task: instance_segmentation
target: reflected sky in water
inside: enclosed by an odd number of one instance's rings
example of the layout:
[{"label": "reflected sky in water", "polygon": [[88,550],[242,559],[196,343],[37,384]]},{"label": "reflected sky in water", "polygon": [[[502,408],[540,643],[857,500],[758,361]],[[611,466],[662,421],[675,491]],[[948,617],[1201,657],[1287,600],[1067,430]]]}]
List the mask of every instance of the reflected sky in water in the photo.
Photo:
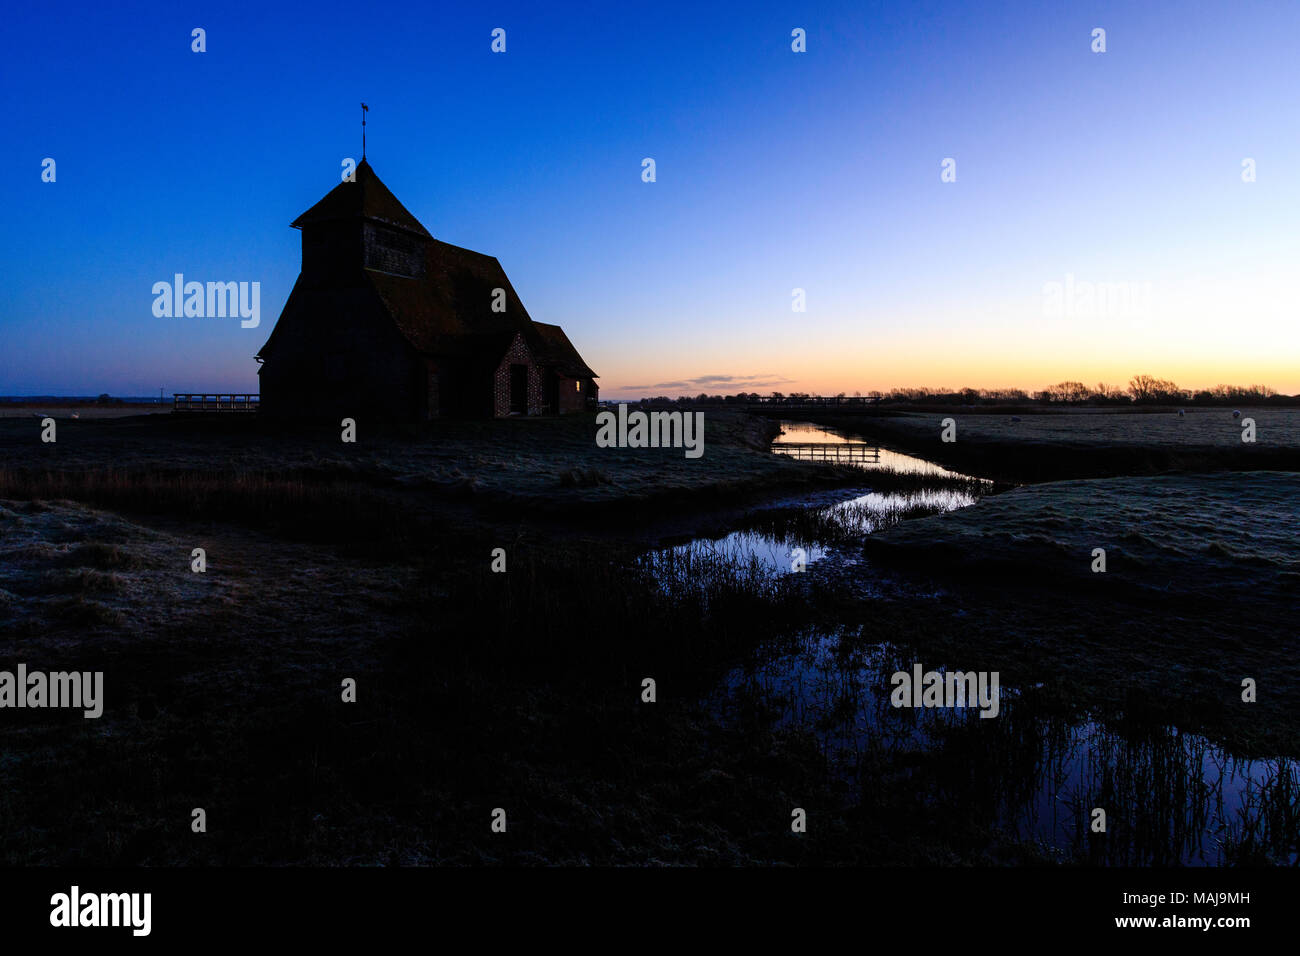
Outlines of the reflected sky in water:
[{"label": "reflected sky in water", "polygon": [[[783,502],[781,508],[804,508],[827,515],[833,515],[847,527],[865,535],[893,522],[898,512],[919,508],[936,513],[969,506],[979,499],[968,491],[945,488],[924,488],[903,492],[850,493],[838,500],[830,500],[824,491],[803,499]],[[784,574],[793,573],[796,563],[795,548],[801,549],[805,566],[824,560],[833,551],[821,543],[746,529],[740,529],[721,535],[697,538],[692,541],[652,552],[648,557],[652,562],[664,554],[680,560],[694,554],[737,559],[746,565],[755,560],[769,570]],[[945,477],[963,477],[924,459],[872,445],[880,452],[878,463],[852,462],[867,471],[883,467],[907,473]],[[848,444],[851,440],[829,429],[807,423],[781,422],[782,432],[772,444],[773,453],[792,454],[781,446],[802,443]]]},{"label": "reflected sky in water", "polygon": [[[1033,842],[1061,860],[1112,865],[1221,865],[1229,861],[1226,848],[1250,832],[1287,864],[1295,861],[1294,837],[1270,830],[1269,808],[1294,799],[1300,768],[1293,759],[1239,759],[1199,735],[1159,726],[1128,736],[1092,720],[1068,721],[1020,704],[1017,690],[1002,686],[1000,715],[981,719],[976,708],[894,708],[889,701],[892,673],[911,670],[916,658],[891,645],[842,646],[839,636],[812,632],[779,650],[766,649],[728,674],[707,703],[724,721],[749,722],[759,715],[773,726],[804,731],[814,736],[836,772],[860,788],[873,786],[872,769],[885,766],[927,798],[936,813],[951,816],[973,812],[1002,831],[1005,839]],[[1089,826],[1094,806],[1107,810],[1107,834],[1094,835]],[[926,670],[945,670],[938,661],[921,661]]]},{"label": "reflected sky in water", "polygon": [[[882,785],[873,775],[887,765],[892,785],[904,780],[939,817],[982,819],[1009,842],[1024,841],[1062,861],[1112,865],[1220,865],[1231,862],[1230,848],[1251,836],[1275,861],[1296,861],[1295,835],[1273,829],[1300,788],[1300,765],[1291,759],[1238,759],[1203,737],[1164,726],[1124,734],[1096,720],[1050,716],[1023,701],[1016,689],[1003,687],[1000,716],[982,720],[975,708],[904,709],[890,706],[890,677],[895,670],[909,670],[916,661],[891,645],[858,646],[833,634],[811,632],[757,650],[724,678],[706,703],[725,722],[769,721],[772,726],[804,731],[815,737],[834,771],[858,789]],[[819,523],[790,523],[788,534],[778,518],[758,530],[737,530],[650,553],[646,559],[691,569],[716,556],[767,572],[792,573],[796,546],[810,565],[829,559],[850,569],[859,587],[870,592],[877,589],[853,555],[799,539]],[[834,515],[837,525],[868,534],[899,519],[899,512],[919,507],[938,513],[974,504],[978,497],[966,491],[930,487],[916,491],[851,493],[838,502],[825,492],[781,504],[784,509],[803,509],[811,517]],[[819,426],[785,422],[772,451],[797,443],[845,443],[851,440]],[[915,457],[881,448],[878,463],[860,463],[866,472],[883,467],[916,474],[948,476],[954,473]],[[1107,809],[1107,834],[1093,835],[1089,826],[1094,806]],[[942,670],[942,661],[921,661],[926,670]]]},{"label": "reflected sky in water", "polygon": [[801,460],[817,460],[816,454],[801,450],[782,448],[783,445],[815,444],[838,445],[867,445],[876,450],[877,454],[874,461],[845,461],[867,471],[884,469],[907,473],[954,477],[959,475],[932,462],[869,442],[847,437],[825,427],[809,423],[781,421],[781,433],[772,441],[772,452],[790,455]]}]

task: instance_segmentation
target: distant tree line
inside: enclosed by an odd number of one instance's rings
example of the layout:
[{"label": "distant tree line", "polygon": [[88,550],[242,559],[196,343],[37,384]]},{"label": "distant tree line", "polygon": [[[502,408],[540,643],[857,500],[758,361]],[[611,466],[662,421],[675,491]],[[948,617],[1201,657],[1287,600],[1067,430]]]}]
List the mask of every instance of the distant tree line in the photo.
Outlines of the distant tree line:
[{"label": "distant tree line", "polygon": [[1185,389],[1171,381],[1144,374],[1132,376],[1126,388],[1101,382],[1091,386],[1075,381],[1061,382],[1031,393],[1022,389],[995,389],[897,388],[887,391],[854,392],[851,400],[844,391],[835,396],[816,396],[806,392],[739,393],[732,395],[661,396],[642,400],[645,404],[709,404],[728,405],[797,403],[815,398],[835,398],[842,401],[896,404],[979,405],[1028,404],[1059,405],[1182,405],[1205,406],[1236,405],[1300,405],[1300,396],[1281,395],[1266,385],[1258,384],[1245,386],[1221,384],[1207,389]]},{"label": "distant tree line", "polygon": [[1032,396],[1033,400],[1045,404],[1160,404],[1217,405],[1240,404],[1262,405],[1273,404],[1300,404],[1300,396],[1282,396],[1270,387],[1260,384],[1245,386],[1220,384],[1208,389],[1194,390],[1179,387],[1175,382],[1144,374],[1132,376],[1127,387],[1123,389],[1103,383],[1090,387],[1078,382],[1062,382],[1047,387]]}]

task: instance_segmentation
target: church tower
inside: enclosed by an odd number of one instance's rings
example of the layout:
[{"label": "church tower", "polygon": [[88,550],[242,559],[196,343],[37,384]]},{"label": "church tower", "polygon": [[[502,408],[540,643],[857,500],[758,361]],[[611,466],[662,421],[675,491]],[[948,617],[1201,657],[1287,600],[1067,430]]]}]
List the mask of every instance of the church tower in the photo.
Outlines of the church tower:
[{"label": "church tower", "polygon": [[354,171],[355,181],[343,181],[290,225],[302,231],[302,275],[307,282],[327,284],[361,278],[357,271],[363,268],[410,278],[424,278],[426,258],[426,244],[431,238],[430,234],[377,177],[367,160],[363,159]]}]

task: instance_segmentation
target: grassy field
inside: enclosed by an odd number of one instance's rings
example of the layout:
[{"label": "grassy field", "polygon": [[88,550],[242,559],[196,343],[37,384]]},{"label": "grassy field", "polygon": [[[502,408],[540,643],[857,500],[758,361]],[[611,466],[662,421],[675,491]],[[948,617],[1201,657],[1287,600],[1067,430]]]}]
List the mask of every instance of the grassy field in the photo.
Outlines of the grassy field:
[{"label": "grassy field", "polygon": [[[895,864],[1045,861],[1039,849],[1008,840],[961,802],[990,795],[935,779],[953,806],[940,817],[910,783],[915,766],[881,758],[849,782],[833,774],[814,734],[771,724],[766,700],[746,701],[742,721],[726,720],[706,703],[726,673],[757,650],[812,627],[846,632],[861,647],[906,639],[913,654],[1002,672],[1007,686],[1032,687],[1043,714],[1086,712],[1199,729],[1250,753],[1296,753],[1297,679],[1294,660],[1296,475],[1261,471],[1056,482],[1013,490],[951,515],[904,508],[868,546],[865,563],[785,578],[755,564],[704,554],[667,571],[640,558],[658,537],[740,520],[759,501],[841,485],[913,488],[919,477],[827,469],[768,454],[774,423],[738,414],[708,412],[704,458],[688,461],[678,450],[596,450],[592,416],[363,429],[356,445],[342,445],[334,429],[286,429],[247,420],[148,418],[60,422],[58,444],[44,446],[32,421],[0,421],[0,646],[4,664],[105,671],[106,715],[94,722],[51,711],[8,711],[0,735],[0,860],[11,863],[122,864],[397,863]],[[808,512],[753,513],[744,526],[852,550],[858,545],[847,524]],[[1038,712],[990,735],[977,724],[963,762],[1001,759]],[[803,805],[820,821],[806,839],[791,840],[788,809]],[[485,824],[493,806],[510,807],[511,838],[496,839]],[[897,581],[886,593],[859,586],[881,566]],[[1259,679],[1259,704],[1239,703],[1240,676]],[[189,831],[189,810],[208,809],[210,833]],[[644,676],[658,680],[659,702],[646,706],[639,697]],[[1092,547],[1107,548],[1107,574],[1089,572]],[[358,703],[341,703],[340,681],[357,679]],[[492,548],[507,549],[508,572],[491,572]],[[192,548],[207,550],[207,572],[190,571]]]},{"label": "grassy field", "polygon": [[[1242,751],[1300,755],[1300,671],[1294,622],[1300,609],[1300,474],[1244,472],[1051,482],[1017,489],[956,512],[905,522],[865,541],[869,559],[929,579],[944,596],[923,607],[910,607],[933,646],[988,661],[1025,685],[1046,682],[1066,705],[1120,714],[1135,706],[1145,715],[1201,731]],[[1262,689],[1257,704],[1241,703],[1241,679],[1252,676]],[[1093,572],[1095,548],[1105,549],[1106,572]]]},{"label": "grassy field", "polygon": [[[883,411],[870,415],[809,414],[813,421],[909,450],[955,469],[1006,482],[1021,483],[1080,477],[1106,477],[1178,471],[1251,470],[1300,471],[1300,408],[1242,408],[1240,420],[1232,418],[1232,409],[1190,408],[1180,417],[1176,408],[1108,409],[1051,409],[1028,407],[1004,409],[995,415],[961,408],[937,408],[925,411]],[[1256,442],[1243,443],[1241,421],[1249,417],[1255,421]],[[942,421],[951,417],[956,423],[955,442],[941,441]]]},{"label": "grassy field", "polygon": [[1233,418],[1234,409],[1190,407],[1179,416],[1177,408],[1141,409],[1084,408],[1053,410],[1029,407],[1012,414],[982,414],[963,409],[954,414],[946,412],[904,413],[893,421],[898,427],[920,436],[928,430],[938,434],[941,419],[952,416],[958,423],[958,441],[1011,442],[1057,445],[1146,445],[1167,448],[1200,447],[1236,448],[1241,445],[1242,419],[1250,418],[1256,422],[1257,444],[1300,449],[1300,408],[1240,408],[1240,418]]},{"label": "grassy field", "polygon": [[1239,472],[1202,475],[1175,474],[1137,478],[1063,481],[1023,487],[984,500],[974,507],[899,526],[872,543],[925,551],[927,563],[953,562],[978,574],[1011,573],[1079,583],[1101,580],[1091,569],[1093,548],[1106,549],[1106,580],[1128,586],[1216,598],[1233,591],[1269,602],[1300,593],[1300,541],[1294,532],[1300,523],[1300,475],[1291,473]]},{"label": "grassy field", "polygon": [[77,420],[94,420],[119,418],[158,414],[171,414],[171,402],[154,406],[137,404],[123,405],[100,405],[92,403],[62,404],[16,403],[0,403],[0,419],[12,418],[34,420],[49,416],[59,421],[70,420],[75,416]]},{"label": "grassy field", "polygon": [[[1193,728],[1248,752],[1300,755],[1300,673],[1294,665],[1297,637],[1289,624],[1300,610],[1300,549],[1294,533],[1300,522],[1300,409],[1241,409],[1258,424],[1260,444],[1243,446],[1230,409],[1148,410],[1073,410],[1009,409],[993,415],[939,409],[842,421],[839,426],[981,475],[1031,484],[986,498],[970,508],[901,524],[865,541],[867,556],[877,565],[904,571],[943,598],[903,606],[919,643],[940,653],[978,656],[1024,685],[1042,682],[1062,705],[1118,715],[1133,711]],[[901,626],[879,605],[864,617],[867,632],[884,638]],[[1247,675],[1270,687],[1269,699],[1247,706],[1240,701],[1240,680]],[[942,417],[956,419],[958,442],[944,445],[937,436]],[[1092,572],[1094,548],[1106,549],[1106,573]]]},{"label": "grassy field", "polygon": [[111,421],[60,421],[57,443],[41,444],[38,420],[0,421],[0,495],[82,498],[115,507],[130,507],[133,488],[159,507],[163,498],[191,499],[197,507],[223,490],[230,497],[243,487],[251,498],[271,499],[300,496],[303,488],[363,486],[374,492],[417,497],[422,504],[458,502],[523,513],[619,510],[638,513],[657,503],[679,506],[687,499],[710,505],[775,490],[849,483],[861,477],[857,472],[819,468],[765,453],[776,424],[734,412],[717,411],[706,415],[703,457],[688,460],[681,449],[597,448],[595,415],[471,422],[444,421],[422,426],[361,426],[356,444],[342,443],[339,429],[328,427],[279,427],[249,418],[138,417]]},{"label": "grassy field", "polygon": [[[628,543],[660,519],[680,526],[687,509],[707,512],[748,497],[861,480],[767,454],[771,423],[735,415],[709,416],[702,460],[686,460],[680,450],[596,450],[593,416],[362,430],[357,445],[343,445],[333,429],[279,429],[252,421],[153,418],[60,422],[57,444],[43,445],[33,421],[0,421],[0,646],[6,664],[105,671],[106,710],[97,722],[42,710],[7,711],[0,735],[0,858],[8,863],[244,863],[741,862],[835,855],[833,831],[803,846],[783,839],[788,810],[741,834],[725,823],[738,807],[775,801],[796,781],[809,804],[833,805],[835,783],[818,777],[816,752],[803,739],[738,735],[718,726],[697,703],[719,666],[808,610],[765,576],[719,563],[682,595],[667,596]],[[483,821],[498,804],[511,807],[511,841],[495,840]],[[648,712],[638,698],[645,673],[665,682],[661,705]],[[205,806],[213,825],[203,838],[189,832],[189,811]],[[340,702],[340,681],[358,680],[358,704]],[[509,573],[491,573],[491,550],[507,549]],[[717,780],[767,781],[751,796]],[[194,547],[207,550],[206,573],[189,569]]]},{"label": "grassy field", "polygon": [[[789,839],[788,800],[829,814],[843,802],[842,785],[825,775],[817,749],[799,734],[744,732],[722,726],[699,704],[725,663],[811,614],[807,600],[769,576],[724,563],[696,569],[688,588],[670,593],[633,558],[583,540],[509,540],[510,571],[497,575],[466,551],[479,538],[440,537],[426,560],[381,561],[347,555],[344,541],[304,544],[218,522],[163,530],[70,502],[0,502],[0,638],[6,663],[105,671],[106,714],[95,722],[54,711],[8,711],[0,767],[0,858],[8,863],[119,864],[657,864],[834,862],[880,855],[880,826],[854,829],[851,818],[834,818],[810,841]],[[511,837],[498,840],[485,824],[493,806],[509,807]],[[646,674],[660,681],[660,702],[649,708],[638,697]],[[191,808],[206,808],[211,829],[200,837],[188,830]],[[189,571],[189,548],[198,542],[208,550],[208,572]],[[891,850],[901,862],[934,845],[927,839]],[[341,679],[357,680],[357,704],[340,703]]]}]

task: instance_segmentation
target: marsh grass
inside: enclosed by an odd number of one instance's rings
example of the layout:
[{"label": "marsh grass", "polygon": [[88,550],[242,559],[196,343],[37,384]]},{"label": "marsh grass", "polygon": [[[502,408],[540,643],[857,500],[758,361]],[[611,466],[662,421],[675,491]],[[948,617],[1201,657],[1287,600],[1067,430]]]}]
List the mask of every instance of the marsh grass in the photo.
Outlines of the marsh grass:
[{"label": "marsh grass", "polygon": [[1260,786],[1250,789],[1243,803],[1236,811],[1235,825],[1227,827],[1221,842],[1227,861],[1233,865],[1268,865],[1286,861],[1288,852],[1294,855],[1299,847],[1296,834],[1300,832],[1300,769],[1294,762],[1269,766]]},{"label": "marsh grass", "polygon": [[[941,820],[949,839],[971,839],[967,852],[995,852],[995,847],[1038,846],[1049,860],[1097,865],[1289,864],[1300,854],[1299,762],[1289,758],[1241,759],[1197,734],[1185,733],[1137,707],[1104,720],[1060,705],[1042,694],[1004,686],[998,717],[986,720],[973,708],[918,710],[892,708],[889,702],[891,673],[910,670],[919,653],[899,645],[863,645],[851,632],[828,633],[812,628],[784,641],[766,643],[744,666],[730,673],[711,701],[727,721],[757,733],[776,729],[806,733],[815,740],[831,772],[852,784],[845,805],[868,815],[888,814],[900,824],[928,830]],[[1107,833],[1093,833],[1090,826],[1095,806],[1107,811]]]},{"label": "marsh grass", "polygon": [[70,625],[93,627],[122,625],[126,620],[126,615],[120,610],[88,597],[84,594],[53,598],[48,603],[49,612],[57,619]]},{"label": "marsh grass", "polygon": [[595,468],[572,468],[560,471],[559,482],[560,487],[569,488],[589,488],[612,483],[611,479],[605,471]]},{"label": "marsh grass", "polygon": [[84,567],[78,567],[70,570],[47,571],[42,577],[42,586],[45,591],[55,593],[93,594],[98,593],[115,593],[123,590],[124,580],[121,575]]},{"label": "marsh grass", "polygon": [[[120,468],[58,471],[0,468],[0,498],[43,500],[73,500],[124,512],[165,515],[178,519],[226,521],[261,528],[301,540],[359,543],[374,542],[382,548],[401,549],[420,533],[421,514],[408,497],[333,473],[241,471],[159,472]],[[109,562],[117,559],[113,553],[101,552],[89,558]]]},{"label": "marsh grass", "polygon": [[[1247,470],[1300,471],[1300,408],[1245,408],[1241,416],[1256,419],[1259,437],[1255,443],[1242,443],[1240,422],[1225,408],[1194,409],[1182,418],[1172,409],[1141,409],[1060,411],[1007,409],[1016,414],[989,414],[949,408],[925,412],[886,412],[870,415],[806,414],[806,420],[869,440],[889,444],[961,472],[988,477],[1009,485],[1035,482],[1155,474],[1173,471],[1236,471]],[[945,443],[940,438],[940,420],[951,415],[957,420],[958,441]]]},{"label": "marsh grass", "polygon": [[148,562],[139,555],[128,550],[121,544],[98,541],[90,541],[78,545],[58,558],[59,563],[70,567],[95,569],[100,571],[123,570],[134,570],[148,566]]},{"label": "marsh grass", "polygon": [[871,486],[876,492],[913,492],[945,493],[974,498],[978,498],[993,491],[993,482],[979,477],[959,474],[935,474],[922,471],[913,471],[889,466],[866,469],[861,472],[863,482]]},{"label": "marsh grass", "polygon": [[[852,482],[853,471],[817,468],[767,453],[768,442],[779,429],[775,422],[738,412],[719,410],[706,413],[706,452],[701,459],[685,459],[681,449],[598,448],[594,414],[519,417],[488,421],[441,420],[419,425],[394,425],[360,420],[357,444],[342,444],[337,428],[260,421],[256,415],[229,419],[159,415],[130,420],[67,423],[57,446],[33,446],[30,423],[0,420],[0,466],[14,472],[2,478],[14,497],[77,498],[75,493],[60,494],[55,482],[39,472],[140,472],[129,481],[143,488],[153,480],[164,493],[186,473],[191,487],[179,489],[179,497],[220,495],[227,482],[265,483],[269,494],[292,501],[303,494],[287,484],[298,478],[317,486],[357,484],[447,501],[473,501],[475,505],[535,515],[543,510],[573,514],[600,508],[636,510],[679,507],[684,498],[768,493],[784,488],[823,486]],[[67,478],[69,492],[90,485],[94,478]],[[126,491],[101,478],[99,487],[120,499]]]},{"label": "marsh grass", "polygon": [[[1190,596],[1249,586],[1253,600],[1281,600],[1300,567],[1300,552],[1293,533],[1300,499],[1300,475],[1273,472],[1245,472],[1233,474],[1179,475],[1056,482],[1031,486],[987,498],[978,507],[897,527],[866,542],[868,553],[909,564],[936,567],[961,566],[967,573],[1011,577],[1026,581],[1047,579],[1095,588],[1107,583]],[[1103,575],[1090,571],[1093,547],[1107,551],[1107,571]]]},{"label": "marsh grass", "polygon": [[[1013,720],[970,721],[936,732],[937,746],[915,746],[916,724],[893,716],[878,737],[856,748],[835,738],[863,713],[862,647],[836,647],[823,672],[826,700],[796,726],[774,719],[796,695],[786,690],[739,692],[725,721],[696,704],[737,662],[790,644],[828,609],[813,581],[778,575],[739,554],[698,552],[647,567],[632,550],[564,528],[503,534],[501,522],[450,537],[421,509],[418,496],[461,482],[467,495],[513,487],[549,494],[568,468],[606,468],[613,483],[570,489],[578,502],[652,491],[665,482],[695,491],[735,465],[761,476],[808,471],[788,461],[769,466],[731,446],[704,479],[687,463],[643,456],[590,458],[590,423],[482,425],[482,451],[439,445],[442,434],[477,440],[473,428],[413,432],[373,461],[349,467],[336,446],[312,460],[335,433],[286,455],[277,443],[244,454],[242,432],[198,449],[202,467],[0,469],[0,494],[21,498],[13,514],[42,521],[39,540],[10,539],[20,582],[0,580],[20,601],[50,572],[79,587],[44,599],[16,634],[93,660],[109,642],[113,697],[102,723],[60,722],[32,712],[6,730],[0,772],[0,855],[6,862],[78,864],[481,863],[978,863],[1054,859],[999,812],[1033,797],[1032,769],[1064,765],[1042,756],[1042,740],[1057,739],[1064,754],[1078,716],[1015,700]],[[188,530],[220,522],[258,531],[237,538],[249,551],[244,575],[209,574],[199,615],[186,618],[181,587],[146,587],[152,562],[180,558],[178,577],[191,589],[185,539],[152,540],[144,527],[75,519],[60,498],[170,519]],[[1295,816],[1295,780],[1280,772],[1239,827],[1221,837],[1239,860],[1265,860],[1283,853]],[[901,524],[925,506],[904,503],[888,514],[759,516],[756,523],[795,540],[830,542]],[[1116,794],[1199,793],[1171,748],[1150,758],[1097,759],[1098,780],[1120,780]],[[332,545],[374,541],[391,560],[375,573],[404,582],[390,591],[359,581],[368,563],[343,559]],[[199,842],[189,834],[184,807],[222,806],[223,824]],[[795,797],[820,820],[806,840],[790,840],[789,809]],[[510,841],[489,834],[484,807],[511,807]],[[911,606],[892,617],[874,604],[866,611],[885,628],[913,629]],[[339,704],[340,675],[359,677],[358,704]],[[489,551],[507,546],[509,572],[492,574]],[[95,591],[96,575],[122,577],[126,591]],[[659,682],[657,705],[639,700],[644,677]],[[1134,707],[1128,735],[1153,715]],[[933,488],[933,476],[890,479]],[[853,774],[827,773],[843,759]],[[146,452],[165,461],[172,447]]]},{"label": "marsh grass", "polygon": [[436,631],[472,635],[471,641],[429,641],[463,663],[487,659],[511,671],[603,678],[627,668],[655,668],[657,673],[692,675],[698,667],[726,660],[808,611],[797,586],[758,563],[731,555],[698,551],[647,564],[632,550],[554,546],[530,548],[526,545],[511,552],[508,574],[492,574],[487,563],[461,572],[450,585],[431,567],[421,598],[443,610]]},{"label": "marsh grass", "polygon": [[760,511],[739,525],[742,530],[752,531],[799,547],[845,545],[859,540],[864,536],[890,528],[910,519],[942,513],[953,508],[953,499],[947,496],[915,492],[882,497],[870,496],[873,500],[855,500],[823,508],[785,508]]}]

